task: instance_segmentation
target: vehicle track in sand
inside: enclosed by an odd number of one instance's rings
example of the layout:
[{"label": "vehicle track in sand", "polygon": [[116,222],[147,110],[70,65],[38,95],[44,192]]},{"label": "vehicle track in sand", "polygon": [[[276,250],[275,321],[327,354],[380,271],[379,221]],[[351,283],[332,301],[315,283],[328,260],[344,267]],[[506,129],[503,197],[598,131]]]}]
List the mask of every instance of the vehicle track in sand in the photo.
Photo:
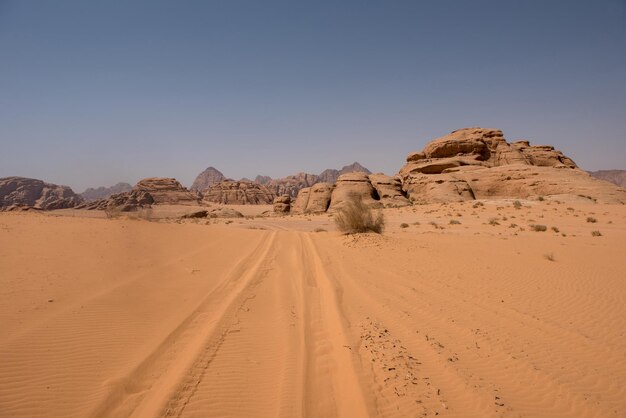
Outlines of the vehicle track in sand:
[{"label": "vehicle track in sand", "polygon": [[109,394],[93,412],[93,416],[179,417],[184,416],[369,416],[372,408],[363,392],[359,368],[357,340],[346,332],[347,324],[341,310],[341,299],[334,281],[326,272],[314,244],[306,233],[269,231],[253,252],[234,267],[219,287],[208,294],[194,311],[128,375],[118,380],[110,389]]}]

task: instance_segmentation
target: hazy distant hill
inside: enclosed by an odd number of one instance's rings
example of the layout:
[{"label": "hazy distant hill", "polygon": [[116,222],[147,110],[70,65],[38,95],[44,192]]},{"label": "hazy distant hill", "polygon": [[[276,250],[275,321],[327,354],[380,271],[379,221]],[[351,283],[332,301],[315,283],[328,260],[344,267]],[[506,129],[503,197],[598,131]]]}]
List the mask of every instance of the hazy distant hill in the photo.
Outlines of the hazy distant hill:
[{"label": "hazy distant hill", "polygon": [[617,185],[621,187],[626,188],[626,170],[600,170],[598,171],[589,171],[589,174],[596,178],[608,181]]},{"label": "hazy distant hill", "polygon": [[91,201],[99,199],[105,199],[111,196],[111,195],[126,192],[132,190],[132,186],[127,183],[121,182],[109,187],[89,188],[79,195],[86,201]]},{"label": "hazy distant hill", "polygon": [[211,186],[224,180],[226,180],[226,178],[220,171],[213,167],[209,167],[198,175],[190,188],[190,191],[201,192],[207,189]]}]

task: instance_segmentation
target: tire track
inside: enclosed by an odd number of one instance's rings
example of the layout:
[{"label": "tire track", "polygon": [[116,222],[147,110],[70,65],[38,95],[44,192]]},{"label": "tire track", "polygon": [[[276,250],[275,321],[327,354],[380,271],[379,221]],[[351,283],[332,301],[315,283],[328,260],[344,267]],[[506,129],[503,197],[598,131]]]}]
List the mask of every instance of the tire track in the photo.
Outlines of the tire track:
[{"label": "tire track", "polygon": [[266,233],[261,242],[250,255],[236,265],[218,287],[209,294],[190,315],[129,374],[117,380],[112,384],[108,395],[93,411],[92,416],[122,415],[127,416],[171,416],[180,408],[180,402],[193,386],[189,383],[209,361],[227,330],[232,314],[245,299],[245,289],[255,282],[258,278],[277,233]]}]

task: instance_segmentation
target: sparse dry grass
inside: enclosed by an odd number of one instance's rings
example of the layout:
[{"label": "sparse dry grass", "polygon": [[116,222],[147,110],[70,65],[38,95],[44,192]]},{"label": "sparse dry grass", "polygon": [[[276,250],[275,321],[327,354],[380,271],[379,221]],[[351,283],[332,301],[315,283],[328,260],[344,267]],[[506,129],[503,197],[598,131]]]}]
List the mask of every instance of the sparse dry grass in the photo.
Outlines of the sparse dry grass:
[{"label": "sparse dry grass", "polygon": [[351,196],[351,198],[344,203],[346,204],[335,213],[334,219],[337,226],[340,231],[345,234],[365,233],[367,232],[382,233],[385,223],[382,211],[374,213],[358,196]]}]

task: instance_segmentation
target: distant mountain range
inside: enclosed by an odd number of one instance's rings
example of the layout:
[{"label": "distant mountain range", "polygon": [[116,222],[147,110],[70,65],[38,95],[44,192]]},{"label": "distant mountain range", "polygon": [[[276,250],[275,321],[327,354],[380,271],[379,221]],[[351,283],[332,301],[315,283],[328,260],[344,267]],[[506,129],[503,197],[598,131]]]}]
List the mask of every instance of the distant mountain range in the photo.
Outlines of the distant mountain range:
[{"label": "distant mountain range", "polygon": [[[364,167],[359,162],[355,162],[340,169],[327,169],[319,174],[312,174],[303,172],[281,178],[273,179],[269,176],[257,175],[254,181],[246,178],[240,179],[240,182],[254,182],[266,186],[273,193],[277,196],[285,194],[295,197],[302,188],[309,187],[319,182],[335,183],[341,174],[353,172],[364,172],[370,175],[371,171]],[[227,179],[220,171],[213,167],[209,167],[196,177],[190,190],[198,192],[202,192],[211,186]]]},{"label": "distant mountain range", "polygon": [[109,187],[89,188],[79,195],[86,201],[91,201],[99,199],[105,199],[111,196],[111,195],[126,192],[132,190],[132,186],[127,183],[121,182]]},{"label": "distant mountain range", "polygon": [[597,171],[589,171],[589,174],[596,178],[608,181],[617,185],[623,188],[626,188],[626,170],[599,170]]}]

